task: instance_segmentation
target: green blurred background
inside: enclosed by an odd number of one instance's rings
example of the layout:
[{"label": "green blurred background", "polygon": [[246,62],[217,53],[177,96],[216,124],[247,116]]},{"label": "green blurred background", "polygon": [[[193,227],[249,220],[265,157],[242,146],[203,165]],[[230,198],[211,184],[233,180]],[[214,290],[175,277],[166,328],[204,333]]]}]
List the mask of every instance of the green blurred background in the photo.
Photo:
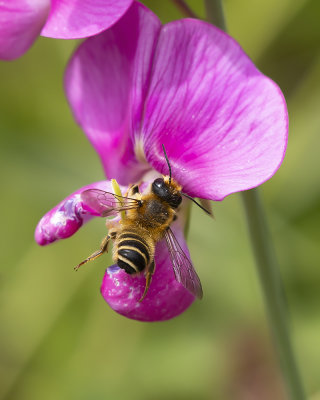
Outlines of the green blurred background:
[{"label": "green blurred background", "polygon": [[[41,249],[33,240],[33,231],[41,216],[72,191],[84,185],[104,178],[98,158],[72,117],[64,95],[62,82],[64,67],[77,43],[40,38],[29,52],[20,59],[10,63],[0,63],[1,201],[0,330],[0,399],[36,400],[41,399],[117,399],[121,400],[196,399],[286,399],[272,345],[250,245],[240,195],[232,195],[220,203],[213,204],[216,220],[212,221],[197,209],[193,210],[189,240],[192,258],[203,283],[205,296],[181,316],[168,322],[149,324],[125,319],[108,308],[99,292],[102,275],[110,260],[107,255],[75,275],[72,267],[95,249],[105,233],[104,223],[97,218],[69,239]],[[285,161],[275,176],[261,188],[286,290],[293,341],[298,361],[309,397],[314,400],[320,397],[320,250],[319,158],[320,140],[320,5],[319,0],[285,0],[245,1],[225,0],[225,10],[229,32],[236,38],[262,71],[278,83],[286,96],[290,117],[289,144]],[[156,12],[164,22],[182,17],[169,0],[155,1],[144,2]],[[188,2],[200,17],[204,15],[202,1]]]}]

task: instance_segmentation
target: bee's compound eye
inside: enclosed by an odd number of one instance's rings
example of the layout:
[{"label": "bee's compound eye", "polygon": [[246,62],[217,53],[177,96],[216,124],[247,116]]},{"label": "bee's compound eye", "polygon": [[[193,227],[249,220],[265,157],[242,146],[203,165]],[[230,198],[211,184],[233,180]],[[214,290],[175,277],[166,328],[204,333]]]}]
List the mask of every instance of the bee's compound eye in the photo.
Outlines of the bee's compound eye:
[{"label": "bee's compound eye", "polygon": [[153,193],[159,196],[160,198],[165,199],[169,194],[168,188],[163,179],[164,178],[157,178],[152,184],[152,189]]},{"label": "bee's compound eye", "polygon": [[158,188],[160,188],[164,186],[164,182],[163,178],[156,178],[158,179],[154,180],[153,185],[154,186]]}]

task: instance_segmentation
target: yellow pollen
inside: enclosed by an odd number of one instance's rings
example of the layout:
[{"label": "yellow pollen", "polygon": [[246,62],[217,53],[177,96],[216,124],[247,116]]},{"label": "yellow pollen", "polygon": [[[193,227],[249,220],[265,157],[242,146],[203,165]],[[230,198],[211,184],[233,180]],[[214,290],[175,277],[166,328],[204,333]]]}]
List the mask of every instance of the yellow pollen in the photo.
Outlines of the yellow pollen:
[{"label": "yellow pollen", "polygon": [[[115,195],[120,196],[119,201],[121,207],[122,205],[123,207],[124,203],[121,198],[123,197],[122,194],[120,187],[116,179],[111,179],[111,182],[113,189]],[[125,218],[125,211],[121,211],[120,214],[122,222]]]}]

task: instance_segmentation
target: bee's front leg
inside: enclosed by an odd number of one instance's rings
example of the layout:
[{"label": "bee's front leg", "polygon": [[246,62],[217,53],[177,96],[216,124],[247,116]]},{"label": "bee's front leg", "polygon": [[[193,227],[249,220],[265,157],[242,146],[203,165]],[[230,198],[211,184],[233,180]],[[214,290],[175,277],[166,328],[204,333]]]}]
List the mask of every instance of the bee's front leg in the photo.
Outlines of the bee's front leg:
[{"label": "bee's front leg", "polygon": [[80,267],[82,265],[97,258],[103,254],[103,253],[108,251],[108,246],[111,238],[112,240],[114,235],[110,234],[108,234],[103,240],[102,242],[99,250],[95,252],[79,264],[73,269],[78,270]]}]

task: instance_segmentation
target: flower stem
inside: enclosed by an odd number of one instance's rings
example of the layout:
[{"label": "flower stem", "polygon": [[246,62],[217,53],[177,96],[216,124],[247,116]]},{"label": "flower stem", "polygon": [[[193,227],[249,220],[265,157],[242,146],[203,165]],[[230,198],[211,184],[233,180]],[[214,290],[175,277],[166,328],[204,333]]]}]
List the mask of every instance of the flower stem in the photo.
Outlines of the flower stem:
[{"label": "flower stem", "polygon": [[187,17],[193,18],[197,18],[197,16],[185,2],[186,1],[180,0],[172,0],[173,2],[180,11],[181,13]]},{"label": "flower stem", "polygon": [[[253,249],[255,256],[258,273],[271,328],[284,379],[286,384],[290,400],[302,400],[306,398],[294,355],[289,333],[286,309],[286,305],[282,283],[273,246],[264,213],[262,204],[259,197],[258,189],[252,189],[242,193],[242,197],[246,214]],[[226,32],[226,27],[221,0],[205,0],[207,20]]]},{"label": "flower stem", "polygon": [[225,31],[227,31],[226,23],[225,20],[224,16],[223,7],[221,0],[205,0],[205,5],[207,20],[214,25]]},{"label": "flower stem", "polygon": [[290,398],[294,400],[301,400],[305,399],[304,391],[296,363],[291,343],[287,320],[286,305],[282,283],[275,254],[259,194],[257,189],[252,189],[242,193],[242,197],[247,218],[251,241],[255,256],[257,267],[266,307],[272,331],[277,352]]}]

